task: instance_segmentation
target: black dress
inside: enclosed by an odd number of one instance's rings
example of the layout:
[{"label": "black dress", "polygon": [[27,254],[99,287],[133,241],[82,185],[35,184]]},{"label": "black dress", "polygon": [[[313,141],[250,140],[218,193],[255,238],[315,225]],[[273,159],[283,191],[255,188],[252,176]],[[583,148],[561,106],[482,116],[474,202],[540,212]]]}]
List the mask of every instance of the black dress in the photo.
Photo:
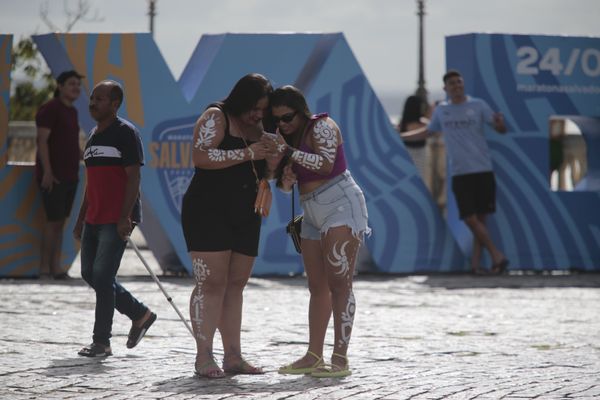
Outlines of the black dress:
[{"label": "black dress", "polygon": [[[195,168],[195,173],[185,194],[182,203],[181,222],[188,251],[209,252],[230,250],[249,256],[257,257],[261,222],[261,217],[254,213],[254,206],[257,190],[256,180],[250,160],[236,165],[221,169],[207,169]],[[229,130],[229,121],[225,112],[226,122],[225,137],[218,147],[222,150],[229,150],[246,148],[246,144],[242,138],[231,136]],[[253,161],[259,179],[264,175],[266,164],[264,160]],[[248,145],[255,143],[248,140]]]}]

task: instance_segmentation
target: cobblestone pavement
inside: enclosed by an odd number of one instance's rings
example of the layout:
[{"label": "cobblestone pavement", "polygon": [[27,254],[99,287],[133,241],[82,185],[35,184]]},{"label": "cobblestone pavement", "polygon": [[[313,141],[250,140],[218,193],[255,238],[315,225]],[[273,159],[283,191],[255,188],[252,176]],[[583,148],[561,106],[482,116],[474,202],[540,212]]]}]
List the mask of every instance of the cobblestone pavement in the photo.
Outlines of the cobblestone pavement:
[{"label": "cobblestone pavement", "polygon": [[[242,340],[245,358],[266,368],[267,374],[259,376],[234,376],[219,380],[199,379],[193,376],[194,345],[190,334],[132,252],[127,250],[120,277],[124,285],[155,311],[159,318],[139,345],[131,351],[124,346],[130,325],[126,317],[115,313],[112,344],[114,356],[103,359],[89,359],[77,356],[77,350],[90,342],[93,320],[94,294],[80,278],[68,281],[0,280],[0,399],[399,399],[600,398],[600,274],[491,276],[447,275],[394,277],[359,275],[354,283],[358,309],[349,355],[353,375],[344,379],[318,379],[305,376],[285,376],[277,374],[276,369],[302,355],[306,348],[308,292],[303,277],[268,279],[252,278],[245,292]],[[192,287],[192,278],[162,277],[163,285],[185,316]],[[217,357],[222,355],[218,334],[215,342]],[[78,276],[78,266],[74,266],[70,274]],[[326,343],[333,342],[330,329]]]}]

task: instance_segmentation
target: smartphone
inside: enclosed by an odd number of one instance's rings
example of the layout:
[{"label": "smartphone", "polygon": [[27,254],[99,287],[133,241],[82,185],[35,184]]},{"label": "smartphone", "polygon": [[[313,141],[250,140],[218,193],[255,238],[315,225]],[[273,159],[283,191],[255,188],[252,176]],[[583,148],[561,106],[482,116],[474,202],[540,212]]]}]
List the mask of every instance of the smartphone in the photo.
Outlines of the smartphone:
[{"label": "smartphone", "polygon": [[272,133],[267,132],[263,132],[263,136],[264,135],[268,138],[272,140],[277,141],[277,135]]}]

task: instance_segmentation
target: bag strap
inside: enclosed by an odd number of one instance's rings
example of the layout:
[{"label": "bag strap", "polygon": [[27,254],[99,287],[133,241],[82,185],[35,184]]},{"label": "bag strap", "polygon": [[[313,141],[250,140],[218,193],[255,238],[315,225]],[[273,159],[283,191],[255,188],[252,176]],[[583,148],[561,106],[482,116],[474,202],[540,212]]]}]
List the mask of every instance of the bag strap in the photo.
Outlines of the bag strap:
[{"label": "bag strap", "polygon": [[[256,170],[254,162],[252,159],[250,159],[251,167],[255,177],[257,186],[257,191],[258,189],[258,187],[260,180],[258,176],[257,170]],[[247,149],[249,146],[246,140],[243,135],[245,135],[241,132],[239,133],[243,136],[240,136],[244,143]]]},{"label": "bag strap", "polygon": [[292,193],[291,200],[292,204],[291,208],[292,212],[292,221],[295,217],[295,185],[296,187],[295,183],[292,187]]}]

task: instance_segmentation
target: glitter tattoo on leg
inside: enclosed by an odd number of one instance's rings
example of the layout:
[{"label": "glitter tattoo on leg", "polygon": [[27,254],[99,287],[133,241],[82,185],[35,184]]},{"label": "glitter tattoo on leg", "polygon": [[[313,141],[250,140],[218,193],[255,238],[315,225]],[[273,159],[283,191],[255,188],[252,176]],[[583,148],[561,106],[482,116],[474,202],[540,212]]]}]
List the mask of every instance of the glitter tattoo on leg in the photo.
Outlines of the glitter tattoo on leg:
[{"label": "glitter tattoo on leg", "polygon": [[336,248],[339,242],[335,242],[332,248],[333,259],[328,255],[327,257],[330,264],[335,267],[339,267],[339,271],[335,271],[337,275],[344,275],[348,273],[349,269],[349,260],[346,254],[346,248],[350,241],[345,241],[347,242],[342,243],[338,251]]},{"label": "glitter tattoo on leg", "polygon": [[345,311],[341,315],[342,322],[341,325],[341,337],[338,341],[338,347],[348,346],[350,340],[353,324],[354,317],[356,309],[356,304],[354,295],[352,290],[350,290],[346,307]]},{"label": "glitter tattoo on leg", "polygon": [[191,319],[196,329],[196,340],[206,340],[206,338],[201,332],[201,328],[203,320],[202,317],[202,313],[204,306],[204,295],[202,292],[202,286],[207,277],[211,274],[206,263],[201,258],[195,258],[193,261],[193,271],[196,282],[195,294],[193,295],[191,304],[193,311]]},{"label": "glitter tattoo on leg", "polygon": [[337,267],[340,269],[334,274],[345,276],[347,279],[348,291],[348,297],[345,309],[341,314],[340,338],[338,340],[337,347],[342,348],[348,345],[350,340],[354,317],[356,309],[356,302],[350,283],[351,278],[350,273],[350,258],[345,250],[350,243],[349,240],[342,243],[338,246],[339,242],[335,242],[331,250],[331,255],[327,256],[328,261],[333,267]]}]

